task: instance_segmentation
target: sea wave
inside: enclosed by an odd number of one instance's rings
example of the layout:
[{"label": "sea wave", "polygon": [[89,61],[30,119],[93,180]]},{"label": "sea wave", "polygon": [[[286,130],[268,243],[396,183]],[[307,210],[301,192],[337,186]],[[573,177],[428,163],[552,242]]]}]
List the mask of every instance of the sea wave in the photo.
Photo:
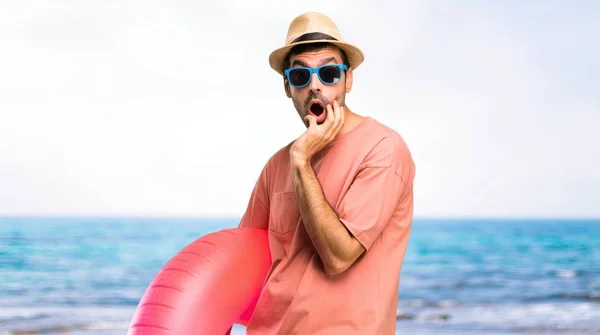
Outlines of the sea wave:
[{"label": "sea wave", "polygon": [[588,302],[551,302],[508,304],[479,304],[473,305],[456,302],[447,304],[440,302],[424,302],[415,304],[416,303],[404,303],[398,310],[397,319],[400,324],[414,324],[427,325],[438,324],[443,325],[445,329],[464,330],[471,330],[480,329],[482,333],[493,332],[538,333],[542,330],[557,333],[573,333],[577,334],[600,333],[600,322],[600,305]]},{"label": "sea wave", "polygon": [[129,322],[122,321],[120,322],[96,321],[96,322],[80,324],[64,324],[46,327],[28,328],[21,328],[5,331],[0,331],[0,335],[9,335],[42,334],[46,334],[67,333],[75,331],[81,332],[84,331],[90,331],[123,330],[127,330],[129,326]]},{"label": "sea wave", "polygon": [[545,296],[528,298],[522,300],[525,302],[532,302],[551,301],[562,300],[566,301],[570,301],[589,302],[600,303],[600,294],[592,293],[587,294],[583,293],[556,293]]}]

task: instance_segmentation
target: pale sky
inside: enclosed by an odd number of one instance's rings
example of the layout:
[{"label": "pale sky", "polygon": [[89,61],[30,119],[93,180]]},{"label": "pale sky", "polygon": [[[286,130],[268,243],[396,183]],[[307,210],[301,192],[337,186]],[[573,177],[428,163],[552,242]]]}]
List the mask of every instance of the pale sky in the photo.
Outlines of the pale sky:
[{"label": "pale sky", "polygon": [[415,186],[415,216],[600,216],[600,2],[590,1],[299,1],[68,1],[21,0],[0,2],[0,214],[107,215],[241,216],[262,166],[275,151],[303,133],[304,127],[290,100],[285,97],[281,79],[268,65],[268,54],[284,42],[289,22],[304,11],[320,11],[335,19],[345,39],[361,47],[367,59],[355,72],[355,85],[346,102],[357,113],[370,116],[398,131],[409,145],[417,167]]}]

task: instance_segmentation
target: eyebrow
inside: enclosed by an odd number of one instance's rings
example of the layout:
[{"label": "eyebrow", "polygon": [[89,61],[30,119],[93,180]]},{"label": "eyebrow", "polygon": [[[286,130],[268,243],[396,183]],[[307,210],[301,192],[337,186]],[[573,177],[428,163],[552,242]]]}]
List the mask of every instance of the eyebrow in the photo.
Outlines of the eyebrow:
[{"label": "eyebrow", "polygon": [[[300,60],[294,60],[293,64],[292,62],[292,67],[298,65],[304,67],[308,67],[310,66]],[[337,62],[337,59],[334,57],[329,57],[323,60],[322,59],[321,65],[331,62]]]}]

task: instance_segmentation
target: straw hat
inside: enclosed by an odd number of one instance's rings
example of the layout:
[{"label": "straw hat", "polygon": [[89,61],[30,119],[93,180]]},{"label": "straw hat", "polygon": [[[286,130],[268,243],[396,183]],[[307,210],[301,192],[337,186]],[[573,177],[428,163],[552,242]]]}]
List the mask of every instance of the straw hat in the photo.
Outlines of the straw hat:
[{"label": "straw hat", "polygon": [[[338,28],[334,22],[327,16],[321,13],[315,12],[309,12],[297,16],[290,24],[284,46],[277,49],[272,52],[269,57],[270,66],[277,72],[282,75],[285,59],[288,53],[295,45],[322,42],[327,42],[335,45],[344,51],[347,55],[351,69],[355,69],[364,61],[364,53],[357,47],[344,41]],[[325,38],[321,39],[303,40],[304,35],[309,33],[319,33],[327,35],[332,39]]]}]

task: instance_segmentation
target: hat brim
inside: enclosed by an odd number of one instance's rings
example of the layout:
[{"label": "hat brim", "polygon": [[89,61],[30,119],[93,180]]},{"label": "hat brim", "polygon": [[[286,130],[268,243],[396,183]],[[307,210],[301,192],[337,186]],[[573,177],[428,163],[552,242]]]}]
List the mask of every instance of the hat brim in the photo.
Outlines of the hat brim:
[{"label": "hat brim", "polygon": [[350,68],[354,70],[364,61],[364,54],[359,48],[349,43],[333,40],[324,40],[310,40],[293,43],[277,49],[272,52],[269,57],[269,63],[272,69],[282,75],[284,74],[284,67],[285,59],[292,48],[297,45],[319,43],[324,42],[332,44],[344,51],[348,58]]}]

